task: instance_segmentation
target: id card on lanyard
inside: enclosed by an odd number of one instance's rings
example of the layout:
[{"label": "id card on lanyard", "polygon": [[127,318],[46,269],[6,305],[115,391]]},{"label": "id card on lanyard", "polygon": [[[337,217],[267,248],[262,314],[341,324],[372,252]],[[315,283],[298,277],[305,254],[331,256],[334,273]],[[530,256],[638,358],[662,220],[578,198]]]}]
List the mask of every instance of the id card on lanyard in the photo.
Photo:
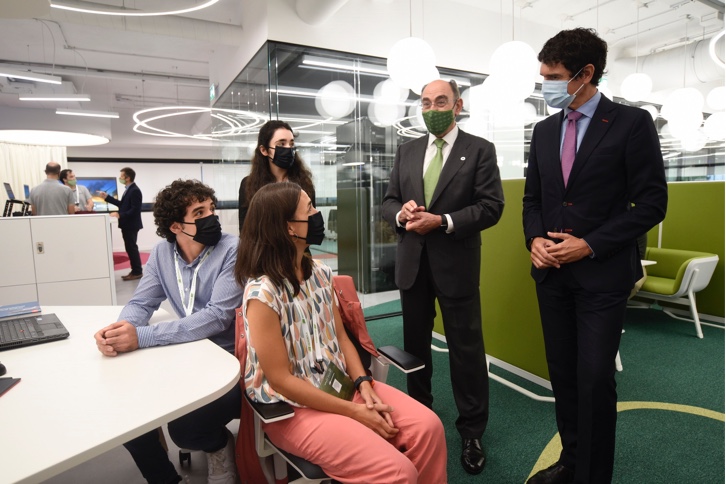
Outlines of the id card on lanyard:
[{"label": "id card on lanyard", "polygon": [[182,275],[179,266],[178,259],[179,255],[175,253],[175,259],[174,257],[176,275],[182,306],[184,309],[186,316],[190,316],[193,311],[196,291],[197,275],[201,267],[205,261],[214,250],[214,246],[210,246],[208,250],[202,258],[195,269],[192,276],[190,291],[187,304],[184,303],[185,297],[185,293]]}]

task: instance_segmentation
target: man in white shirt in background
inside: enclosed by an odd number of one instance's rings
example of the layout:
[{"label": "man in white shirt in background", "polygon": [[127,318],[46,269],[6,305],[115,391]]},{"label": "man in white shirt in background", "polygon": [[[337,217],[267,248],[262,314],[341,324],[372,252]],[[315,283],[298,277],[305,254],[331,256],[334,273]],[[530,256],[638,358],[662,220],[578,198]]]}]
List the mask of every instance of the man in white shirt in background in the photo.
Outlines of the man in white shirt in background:
[{"label": "man in white shirt in background", "polygon": [[60,181],[72,191],[74,200],[75,212],[88,211],[94,211],[94,206],[91,193],[84,185],[77,185],[76,177],[72,170],[68,169],[65,169],[60,172]]},{"label": "man in white shirt in background", "polygon": [[[153,248],[143,276],[133,296],[121,312],[118,321],[103,328],[94,335],[100,352],[109,357],[143,348],[188,342],[207,338],[229,352],[234,353],[235,324],[235,309],[241,305],[243,292],[233,277],[239,237],[222,233],[218,218],[214,213],[217,201],[213,189],[195,180],[176,180],[158,193],[154,203],[153,212],[158,235],[166,239]],[[180,448],[207,452],[208,482],[216,484],[234,484],[237,478],[234,454],[234,438],[226,427],[227,423],[239,417],[241,405],[241,389],[236,384],[226,395],[167,424],[169,435]],[[131,454],[144,477],[151,484],[178,483],[181,479],[160,442],[156,429],[123,444]],[[177,319],[150,326],[148,321],[164,300],[168,300],[177,315]],[[147,395],[139,395],[138,405],[143,405]],[[149,368],[150,373],[159,369]]]},{"label": "man in white shirt in background", "polygon": [[59,182],[59,177],[61,170],[60,164],[54,162],[50,162],[46,165],[45,172],[48,178],[31,190],[29,199],[32,215],[63,215],[75,213],[75,202],[71,190]]}]

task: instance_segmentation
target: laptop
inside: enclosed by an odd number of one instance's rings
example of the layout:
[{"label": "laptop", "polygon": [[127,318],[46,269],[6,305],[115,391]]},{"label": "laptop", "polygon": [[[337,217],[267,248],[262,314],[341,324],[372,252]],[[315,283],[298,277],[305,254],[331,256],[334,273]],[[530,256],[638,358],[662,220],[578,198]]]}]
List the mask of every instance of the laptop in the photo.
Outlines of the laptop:
[{"label": "laptop", "polygon": [[3,184],[7,194],[8,199],[11,200],[15,200],[15,197],[12,188],[10,184],[6,182],[3,183]]},{"label": "laptop", "polygon": [[0,316],[7,316],[0,318],[0,351],[36,344],[59,340],[69,337],[69,332],[55,314],[39,314],[40,309],[36,301],[32,302],[5,306],[0,306]]}]

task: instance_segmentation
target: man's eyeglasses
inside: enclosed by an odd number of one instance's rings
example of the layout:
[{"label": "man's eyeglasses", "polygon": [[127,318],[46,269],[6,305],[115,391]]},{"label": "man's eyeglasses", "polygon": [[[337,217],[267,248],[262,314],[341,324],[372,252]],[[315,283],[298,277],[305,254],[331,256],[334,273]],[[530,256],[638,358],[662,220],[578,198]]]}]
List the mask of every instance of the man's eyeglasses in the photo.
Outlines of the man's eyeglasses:
[{"label": "man's eyeglasses", "polygon": [[435,106],[438,108],[442,108],[446,107],[449,103],[449,99],[445,98],[437,98],[433,103],[428,100],[423,100],[419,103],[423,109],[429,109],[433,107],[431,106]]}]

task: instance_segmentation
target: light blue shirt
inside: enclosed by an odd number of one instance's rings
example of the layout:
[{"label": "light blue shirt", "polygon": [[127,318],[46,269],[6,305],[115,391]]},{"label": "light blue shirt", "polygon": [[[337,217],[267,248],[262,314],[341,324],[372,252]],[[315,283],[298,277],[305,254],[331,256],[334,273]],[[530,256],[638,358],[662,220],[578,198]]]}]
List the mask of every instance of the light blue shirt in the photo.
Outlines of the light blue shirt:
[{"label": "light blue shirt", "polygon": [[[192,312],[189,316],[185,315],[184,305],[188,303],[188,298],[195,270],[211,247],[205,248],[199,256],[189,264],[179,254],[176,243],[162,241],[155,246],[144,269],[144,274],[134,294],[119,316],[119,320],[125,320],[136,326],[139,348],[188,342],[207,338],[230,352],[234,351],[235,324],[235,309],[242,305],[243,289],[235,282],[234,274],[239,238],[223,233],[221,240],[202,264],[197,274],[196,291]],[[148,321],[163,301],[168,299],[179,319],[149,326]],[[185,294],[182,301],[175,268],[175,258],[178,262]]]},{"label": "light blue shirt", "polygon": [[[597,91],[592,97],[576,110],[584,115],[576,122],[577,138],[577,149],[579,150],[582,140],[599,103],[602,95],[600,91]],[[568,107],[564,111],[564,117],[561,129],[560,150],[561,155],[567,121],[567,115],[573,110]]]}]

